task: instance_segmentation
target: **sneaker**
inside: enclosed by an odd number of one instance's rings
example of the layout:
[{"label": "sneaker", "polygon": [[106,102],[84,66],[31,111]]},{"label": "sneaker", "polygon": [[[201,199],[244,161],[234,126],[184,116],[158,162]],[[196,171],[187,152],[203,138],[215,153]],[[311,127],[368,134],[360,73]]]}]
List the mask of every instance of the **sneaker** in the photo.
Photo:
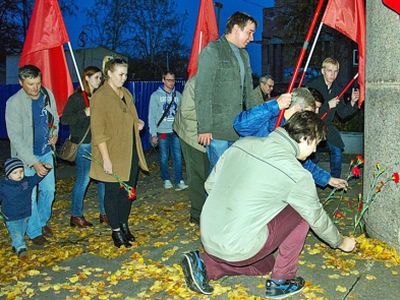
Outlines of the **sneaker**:
[{"label": "sneaker", "polygon": [[169,189],[173,188],[173,186],[170,180],[165,180],[164,183],[164,187],[165,189]]},{"label": "sneaker", "polygon": [[296,277],[296,278],[284,281],[283,283],[279,284],[272,280],[267,279],[266,284],[266,296],[267,298],[276,299],[282,299],[288,297],[297,293],[301,291],[304,287],[305,282],[303,278],[301,277]]},{"label": "sneaker", "polygon": [[26,248],[22,248],[20,249],[16,252],[18,257],[21,258],[23,258],[27,256],[27,250]]},{"label": "sneaker", "polygon": [[188,188],[188,184],[187,186],[183,180],[181,180],[176,186],[175,191],[180,191]]},{"label": "sneaker", "polygon": [[184,273],[186,283],[189,288],[193,291],[204,294],[209,295],[213,293],[213,289],[208,283],[208,279],[204,264],[200,256],[199,251],[195,251],[189,252],[184,254],[184,257],[181,263],[181,266]]}]

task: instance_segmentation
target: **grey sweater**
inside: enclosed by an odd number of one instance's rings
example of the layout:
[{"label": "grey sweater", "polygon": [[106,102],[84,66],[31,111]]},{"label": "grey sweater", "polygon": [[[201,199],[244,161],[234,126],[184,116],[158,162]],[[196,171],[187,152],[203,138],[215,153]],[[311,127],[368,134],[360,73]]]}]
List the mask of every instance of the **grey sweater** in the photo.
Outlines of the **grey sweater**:
[{"label": "grey sweater", "polygon": [[[152,93],[150,100],[149,109],[148,121],[150,134],[152,137],[157,135],[157,133],[169,133],[173,132],[172,126],[179,106],[182,95],[174,89],[169,93],[164,90],[161,85],[156,91]],[[174,102],[171,106],[168,112],[161,122],[159,126],[156,125],[162,116],[164,111],[168,106],[172,100],[172,97]]]}]

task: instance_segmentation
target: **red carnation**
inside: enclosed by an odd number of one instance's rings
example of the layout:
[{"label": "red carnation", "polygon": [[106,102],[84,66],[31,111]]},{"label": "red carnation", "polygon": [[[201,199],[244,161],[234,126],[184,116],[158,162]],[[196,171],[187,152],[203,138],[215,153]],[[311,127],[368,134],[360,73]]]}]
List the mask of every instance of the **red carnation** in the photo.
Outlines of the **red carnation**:
[{"label": "red carnation", "polygon": [[362,164],[364,161],[364,157],[363,159],[362,154],[361,156],[360,154],[356,156],[357,160],[357,164]]},{"label": "red carnation", "polygon": [[395,183],[399,183],[400,179],[399,174],[398,172],[394,172],[392,175],[392,179]]},{"label": "red carnation", "polygon": [[358,211],[361,212],[363,208],[363,202],[361,201],[358,206]]},{"label": "red carnation", "polygon": [[360,168],[358,166],[354,166],[351,172],[354,177],[360,177],[360,172],[361,174]]},{"label": "red carnation", "polygon": [[128,200],[134,200],[136,197],[136,192],[134,188],[132,187],[131,187],[128,193]]},{"label": "red carnation", "polygon": [[335,216],[335,217],[340,219],[344,219],[345,217],[343,213],[339,211],[336,211]]}]

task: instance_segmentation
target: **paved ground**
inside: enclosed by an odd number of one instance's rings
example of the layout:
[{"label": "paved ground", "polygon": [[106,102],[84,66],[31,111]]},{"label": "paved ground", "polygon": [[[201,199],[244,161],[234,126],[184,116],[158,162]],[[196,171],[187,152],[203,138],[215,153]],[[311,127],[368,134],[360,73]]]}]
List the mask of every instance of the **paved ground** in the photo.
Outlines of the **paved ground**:
[{"label": "paved ground", "polygon": [[[194,294],[187,289],[179,265],[183,252],[201,247],[199,240],[199,227],[188,223],[188,214],[189,206],[186,192],[166,191],[162,188],[154,153],[147,153],[151,168],[150,176],[141,175],[138,185],[138,199],[134,202],[130,220],[130,224],[137,239],[134,247],[117,249],[113,246],[109,229],[99,223],[95,188],[91,186],[85,202],[85,216],[94,223],[94,227],[89,229],[78,229],[69,227],[70,191],[73,183],[74,167],[63,163],[59,164],[57,170],[57,192],[51,225],[56,233],[44,249],[34,249],[29,245],[29,256],[21,261],[11,252],[8,235],[4,227],[0,228],[0,298],[5,299],[205,299],[262,299],[264,292],[264,285],[266,277],[254,277],[238,276],[211,282],[215,289],[214,294],[210,297]],[[360,237],[357,251],[352,254],[344,254],[326,247],[310,232],[300,260],[300,268],[298,274],[307,280],[307,289],[291,299],[397,299],[400,291],[399,276],[400,271],[399,258],[395,258],[391,249],[379,242]],[[361,190],[361,180],[354,183],[348,193],[344,196],[340,209],[345,216],[336,220],[341,230],[351,231],[352,218],[357,192]],[[8,150],[6,141],[1,141],[0,146],[0,158],[1,164]],[[326,206],[331,214],[339,201],[335,200]],[[320,191],[321,199],[327,196],[330,190]],[[327,166],[326,158],[322,157],[322,166]],[[347,173],[348,164],[343,164],[344,174]]]}]

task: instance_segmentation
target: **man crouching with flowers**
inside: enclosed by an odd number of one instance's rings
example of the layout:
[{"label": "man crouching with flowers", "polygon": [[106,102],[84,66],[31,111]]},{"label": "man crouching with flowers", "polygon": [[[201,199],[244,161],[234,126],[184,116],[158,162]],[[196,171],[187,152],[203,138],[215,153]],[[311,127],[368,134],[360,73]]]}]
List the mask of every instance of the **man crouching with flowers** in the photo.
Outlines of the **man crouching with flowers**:
[{"label": "man crouching with flowers", "polygon": [[[202,211],[200,222],[201,239],[205,252],[201,254],[197,251],[186,253],[182,262],[182,267],[188,287],[194,291],[205,294],[211,294],[214,290],[209,284],[208,279],[216,280],[224,276],[243,275],[265,275],[271,272],[271,279],[266,280],[266,296],[270,298],[284,298],[299,292],[304,288],[304,279],[296,276],[299,256],[310,227],[319,237],[332,247],[348,252],[355,248],[355,239],[348,237],[343,237],[325,211],[318,198],[316,187],[311,175],[300,163],[316,150],[317,144],[325,138],[326,132],[318,116],[313,112],[306,111],[295,113],[282,128],[278,128],[266,138],[251,137],[243,138],[231,146],[220,159],[204,185],[209,194]],[[276,257],[272,255],[278,250]]]}]

